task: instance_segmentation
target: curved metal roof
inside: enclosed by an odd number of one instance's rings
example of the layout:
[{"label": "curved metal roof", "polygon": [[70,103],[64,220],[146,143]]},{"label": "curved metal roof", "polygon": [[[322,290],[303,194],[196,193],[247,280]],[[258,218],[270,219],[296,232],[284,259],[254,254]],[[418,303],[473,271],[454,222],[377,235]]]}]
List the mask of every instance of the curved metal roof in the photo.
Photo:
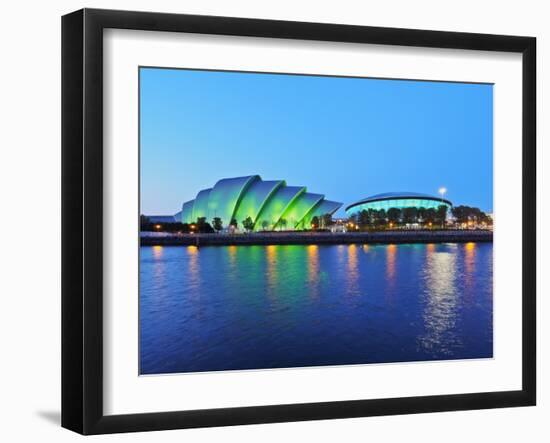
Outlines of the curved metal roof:
[{"label": "curved metal roof", "polygon": [[270,197],[272,195],[281,187],[286,185],[284,180],[267,181],[259,180],[256,181],[247,189],[238,205],[235,213],[235,217],[238,223],[242,223],[249,216],[255,224],[257,219],[257,218],[263,208]]},{"label": "curved metal roof", "polygon": [[323,199],[306,214],[302,219],[300,223],[302,228],[308,228],[311,224],[312,219],[316,216],[321,217],[326,214],[334,214],[342,205],[342,203],[326,200]]},{"label": "curved metal roof", "polygon": [[254,221],[254,230],[262,229],[262,222],[266,221],[271,229],[275,228],[281,219],[286,219],[288,229],[303,229],[310,224],[303,221],[317,214],[333,213],[343,204],[325,200],[323,195],[306,192],[306,187],[300,186],[287,186],[285,180],[264,181],[257,175],[243,177],[227,178],[218,181],[213,188],[200,190],[195,199],[183,203],[179,217],[183,223],[191,223],[196,221],[198,217],[205,217],[209,223],[213,217],[221,217],[223,226],[228,226],[232,218],[236,218],[238,225],[242,226],[243,220],[249,217]]},{"label": "curved metal roof", "polygon": [[289,226],[294,228],[298,226],[304,217],[320,202],[324,199],[324,195],[305,192],[304,191],[284,213],[281,218],[287,219]]},{"label": "curved metal roof", "polygon": [[227,222],[232,219],[236,209],[244,193],[253,182],[261,180],[259,175],[256,175],[243,177],[227,178],[222,179],[217,182],[212,189],[209,195],[208,202],[207,220],[211,221],[214,217],[218,217]]},{"label": "curved metal roof", "polygon": [[198,218],[202,218],[202,217],[206,218],[208,215],[208,208],[209,196],[213,188],[209,188],[200,191],[195,198],[193,207],[192,218],[193,222],[196,222]]},{"label": "curved metal roof", "polygon": [[367,203],[371,202],[387,200],[410,199],[417,199],[434,200],[441,201],[451,206],[453,204],[448,200],[440,197],[422,193],[408,192],[388,192],[384,193],[376,194],[348,205],[345,209],[347,211],[353,207],[358,205]]},{"label": "curved metal roof", "polygon": [[373,200],[391,198],[431,198],[429,199],[439,198],[435,196],[423,193],[407,192],[388,192],[384,193],[376,194],[365,199],[366,200]]},{"label": "curved metal roof", "polygon": [[280,187],[264,206],[258,216],[254,229],[256,230],[260,230],[264,221],[266,221],[270,229],[275,229],[286,210],[296,201],[301,194],[305,193],[307,187],[295,186],[286,186],[284,187]]},{"label": "curved metal roof", "polygon": [[194,221],[193,216],[193,209],[195,201],[196,200],[189,200],[191,201],[184,202],[182,206],[181,214],[180,219],[181,223],[191,223]]}]

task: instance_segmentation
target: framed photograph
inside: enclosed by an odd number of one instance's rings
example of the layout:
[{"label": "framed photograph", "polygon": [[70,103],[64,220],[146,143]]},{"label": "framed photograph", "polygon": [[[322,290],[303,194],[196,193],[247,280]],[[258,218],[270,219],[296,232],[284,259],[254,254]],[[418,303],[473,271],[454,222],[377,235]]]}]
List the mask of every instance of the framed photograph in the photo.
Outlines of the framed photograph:
[{"label": "framed photograph", "polygon": [[536,281],[535,38],[234,18],[84,9],[62,17],[62,200],[62,426],[83,434],[92,434],[536,405]]}]

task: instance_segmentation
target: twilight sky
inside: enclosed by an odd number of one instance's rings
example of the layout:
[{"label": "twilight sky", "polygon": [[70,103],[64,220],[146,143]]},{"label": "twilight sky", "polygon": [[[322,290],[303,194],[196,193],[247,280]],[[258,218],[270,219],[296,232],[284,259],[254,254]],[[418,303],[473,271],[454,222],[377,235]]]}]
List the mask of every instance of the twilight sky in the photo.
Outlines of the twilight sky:
[{"label": "twilight sky", "polygon": [[[265,180],[285,179],[288,185],[305,185],[310,192],[325,194],[325,198],[348,204],[373,194],[397,191],[421,192],[436,195],[439,187],[444,186],[449,190],[446,197],[456,205],[466,204],[492,213],[493,197],[493,85],[413,81],[220,72],[148,68],[140,68],[141,213],[149,215],[166,215],[178,212],[183,202],[194,198],[201,189],[212,187],[221,178],[258,174]],[[343,208],[334,215],[344,215]]]}]

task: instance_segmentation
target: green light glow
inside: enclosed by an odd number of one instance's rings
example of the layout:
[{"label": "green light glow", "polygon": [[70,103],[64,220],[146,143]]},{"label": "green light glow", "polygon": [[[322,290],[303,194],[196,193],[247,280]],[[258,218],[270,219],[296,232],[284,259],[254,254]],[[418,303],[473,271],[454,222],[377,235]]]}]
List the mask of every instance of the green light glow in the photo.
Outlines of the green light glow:
[{"label": "green light glow", "polygon": [[193,217],[193,212],[194,200],[190,200],[192,201],[185,202],[182,206],[181,217],[181,223],[193,223],[194,221],[192,217]]},{"label": "green light glow", "polygon": [[[299,186],[287,186],[285,180],[263,181],[258,175],[224,179],[217,182],[213,188],[201,190],[195,199],[184,203],[181,212],[178,216],[182,223],[194,223],[199,217],[205,217],[209,224],[215,216],[221,218],[224,227],[228,227],[232,218],[236,218],[239,228],[243,228],[242,221],[249,217],[253,220],[255,231],[266,229],[270,230],[278,228],[303,230],[310,228],[310,219],[316,215],[333,214],[342,204],[325,200],[322,194],[306,193],[306,188]],[[282,220],[286,222],[284,226]]]},{"label": "green light glow", "polygon": [[288,228],[296,228],[300,224],[303,219],[313,207],[323,200],[324,196],[319,194],[303,193],[289,206],[282,216],[282,218],[286,219],[288,223]]},{"label": "green light glow", "polygon": [[341,203],[336,202],[327,200],[322,200],[307,213],[303,218],[300,224],[299,229],[309,229],[311,225],[312,220],[314,216],[320,217],[326,214],[332,214],[341,207]]},{"label": "green light glow", "polygon": [[215,217],[221,218],[224,224],[228,224],[233,217],[236,207],[239,202],[244,191],[255,181],[260,180],[260,176],[253,176],[233,178],[219,180],[212,189],[209,195],[208,202],[207,221],[209,222]]},{"label": "green light glow", "polygon": [[251,185],[244,194],[235,213],[235,217],[239,224],[249,216],[253,221],[255,223],[260,212],[265,204],[278,188],[285,185],[285,181],[266,181],[258,180]]},{"label": "green light glow", "polygon": [[209,197],[211,189],[200,190],[194,202],[192,217],[192,222],[196,222],[198,218],[203,217],[208,217],[208,205]]},{"label": "green light glow", "polygon": [[[275,194],[271,196],[269,200],[265,205],[258,217],[257,221],[253,229],[257,231],[263,229],[262,223],[266,220],[268,229],[275,229],[285,211],[298,196],[306,191],[306,187],[299,187],[288,186],[279,188]],[[292,228],[288,223],[287,228]]]}]

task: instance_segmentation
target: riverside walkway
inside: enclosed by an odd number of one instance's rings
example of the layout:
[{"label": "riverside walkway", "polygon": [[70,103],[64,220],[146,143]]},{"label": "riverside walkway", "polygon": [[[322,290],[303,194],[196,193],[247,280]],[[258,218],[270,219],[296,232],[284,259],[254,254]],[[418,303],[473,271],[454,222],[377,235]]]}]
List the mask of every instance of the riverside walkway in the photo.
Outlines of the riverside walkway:
[{"label": "riverside walkway", "polygon": [[348,232],[342,233],[320,232],[264,232],[233,234],[218,233],[214,234],[166,234],[161,236],[149,235],[141,236],[140,242],[142,246],[167,245],[223,246],[234,245],[281,245],[304,244],[368,244],[431,243],[455,243],[478,242],[493,242],[493,232],[488,230],[396,230],[394,231],[372,232]]}]

